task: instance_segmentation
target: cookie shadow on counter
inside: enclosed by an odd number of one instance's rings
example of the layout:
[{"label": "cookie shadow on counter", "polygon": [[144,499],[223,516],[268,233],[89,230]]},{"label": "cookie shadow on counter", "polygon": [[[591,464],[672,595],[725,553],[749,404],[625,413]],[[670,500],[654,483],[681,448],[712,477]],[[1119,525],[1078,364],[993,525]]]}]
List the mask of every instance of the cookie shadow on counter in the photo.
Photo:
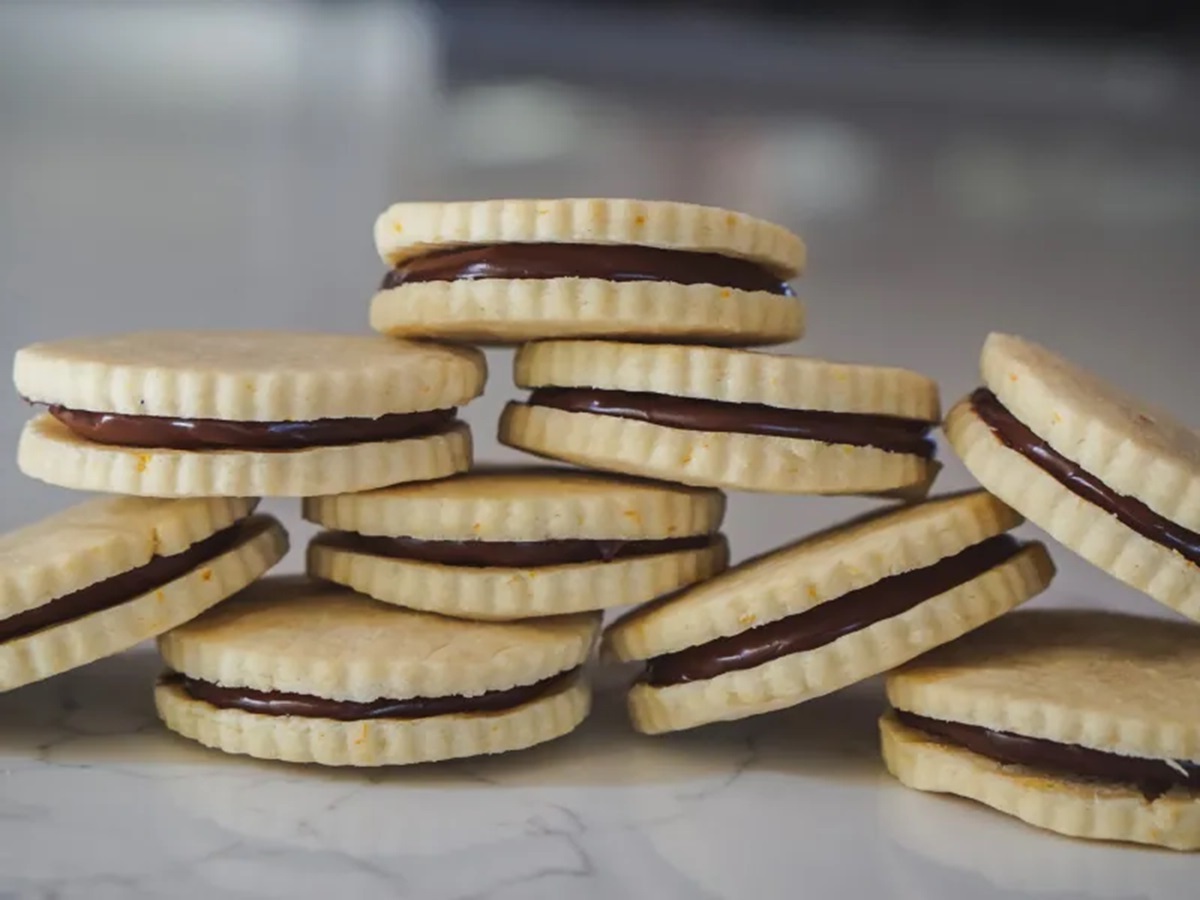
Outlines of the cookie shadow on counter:
[{"label": "cookie shadow on counter", "polygon": [[556,741],[522,752],[462,762],[478,778],[513,784],[571,784],[583,786],[616,786],[685,781],[745,770],[788,774],[853,783],[868,783],[883,776],[876,722],[885,705],[881,683],[872,681],[784,710],[739,721],[713,724],[674,734],[645,735],[634,732],[625,709],[625,691],[636,673],[632,667],[610,667],[595,673],[596,691],[591,715],[574,733]]}]

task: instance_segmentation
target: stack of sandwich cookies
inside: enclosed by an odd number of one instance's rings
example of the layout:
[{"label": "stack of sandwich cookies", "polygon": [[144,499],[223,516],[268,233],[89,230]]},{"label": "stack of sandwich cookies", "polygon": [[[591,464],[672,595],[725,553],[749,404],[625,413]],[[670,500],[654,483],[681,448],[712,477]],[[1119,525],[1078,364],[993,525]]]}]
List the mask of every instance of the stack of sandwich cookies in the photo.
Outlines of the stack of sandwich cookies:
[{"label": "stack of sandwich cookies", "polygon": [[763,492],[823,494],[900,492],[912,498],[925,495],[938,469],[929,433],[941,417],[937,385],[927,377],[900,369],[839,364],[819,360],[713,347],[583,341],[548,341],[522,346],[515,360],[517,385],[534,390],[525,402],[510,403],[501,420],[500,441],[525,451],[590,467],[690,484]]},{"label": "stack of sandwich cookies", "polygon": [[748,562],[704,584],[636,610],[614,623],[605,635],[605,654],[623,661],[645,661],[645,668],[628,695],[634,727],[646,733],[680,730],[715,721],[737,719],[787,707],[833,691],[895,667],[936,646],[951,641],[1010,610],[1044,589],[1053,577],[1054,567],[1041,544],[1023,544],[1004,533],[1021,522],[1018,514],[980,490],[868,516]]},{"label": "stack of sandwich cookies", "polygon": [[252,515],[257,501],[241,499],[193,499],[178,501],[111,497],[91,500],[38,523],[0,537],[0,690],[9,690],[115,654],[188,621],[261,576],[285,555],[288,541],[283,528],[271,517]]},{"label": "stack of sandwich cookies", "polygon": [[894,708],[880,722],[884,759],[890,771],[910,788],[965,796],[1043,828],[1078,837],[1135,842],[1186,850],[1200,850],[1200,695],[1193,689],[1200,676],[1200,628],[1175,622],[1093,611],[1049,610],[1018,613],[1000,620],[887,676],[887,693]]},{"label": "stack of sandwich cookies", "polygon": [[305,518],[333,531],[318,536],[309,547],[308,570],[312,576],[349,586],[378,600],[451,616],[487,620],[518,619],[602,609],[644,602],[715,575],[727,566],[728,546],[718,532],[726,503],[719,492],[560,469],[490,468],[435,482],[398,486],[364,494],[314,498],[305,502]]},{"label": "stack of sandwich cookies", "polygon": [[1200,434],[1170,416],[1123,393],[1075,365],[1030,342],[1003,334],[992,334],[981,355],[984,386],[956,405],[947,418],[946,432],[952,446],[983,485],[1084,558],[1123,581],[1191,618],[1200,620]]},{"label": "stack of sandwich cookies", "polygon": [[474,350],[390,341],[383,338],[277,333],[164,332],[36,344],[17,353],[14,370],[17,389],[27,400],[50,408],[27,425],[19,447],[19,466],[27,475],[65,487],[144,496],[303,496],[371,489],[399,482],[443,477],[468,468],[472,454],[469,430],[455,418],[456,407],[481,393],[487,375],[483,356]]},{"label": "stack of sandwich cookies", "polygon": [[156,691],[157,708],[168,728],[215,749],[267,759],[360,766],[418,763],[522,749],[569,733],[587,716],[591,695],[581,672],[601,625],[597,614],[567,616],[530,623],[480,623],[429,615],[379,603],[339,587],[292,578],[263,580],[227,603],[160,639],[159,646],[168,669]]},{"label": "stack of sandwich cookies", "polygon": [[564,199],[396,204],[380,216],[375,227],[376,246],[384,262],[392,266],[371,306],[372,327],[388,335],[482,342],[514,342],[557,337],[639,337],[733,345],[782,343],[802,336],[805,310],[786,282],[804,269],[805,248],[801,240],[780,226],[727,210],[671,202],[606,199]]}]

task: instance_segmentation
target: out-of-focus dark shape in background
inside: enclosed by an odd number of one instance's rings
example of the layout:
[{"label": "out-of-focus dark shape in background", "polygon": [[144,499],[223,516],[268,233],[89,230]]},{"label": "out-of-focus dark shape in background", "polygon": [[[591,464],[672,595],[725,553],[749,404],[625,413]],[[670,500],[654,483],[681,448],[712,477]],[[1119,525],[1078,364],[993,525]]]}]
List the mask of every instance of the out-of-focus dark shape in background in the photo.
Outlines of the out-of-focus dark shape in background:
[{"label": "out-of-focus dark shape in background", "polygon": [[[810,308],[810,335],[790,351],[916,368],[940,379],[947,405],[975,384],[978,348],[992,328],[1033,336],[1198,423],[1196,344],[1200,341],[1200,75],[1196,4],[645,2],[440,2],[0,4],[0,353],[55,336],[156,327],[263,327],[357,331],[366,329],[367,301],[383,270],[370,242],[373,217],[394,199],[616,195],[683,199],[744,209],[796,227],[810,243],[811,271],[798,285]],[[748,553],[861,509],[864,501],[736,496],[729,523],[738,553]],[[11,527],[76,499],[20,478],[11,453],[27,410],[9,393],[0,402],[0,527]],[[495,417],[512,392],[508,353],[496,352],[490,394],[469,410],[482,458],[508,458],[494,443]],[[1063,553],[1064,590],[1077,597],[1146,605]],[[969,483],[946,453],[945,489]]]}]

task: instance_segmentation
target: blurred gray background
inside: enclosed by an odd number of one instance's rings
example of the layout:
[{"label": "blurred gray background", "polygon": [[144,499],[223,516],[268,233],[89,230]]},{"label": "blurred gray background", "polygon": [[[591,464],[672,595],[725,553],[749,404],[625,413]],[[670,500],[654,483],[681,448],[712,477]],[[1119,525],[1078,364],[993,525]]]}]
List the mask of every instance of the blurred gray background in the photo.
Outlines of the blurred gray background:
[{"label": "blurred gray background", "polygon": [[[808,239],[812,267],[798,286],[810,305],[810,335],[791,352],[910,367],[940,379],[946,407],[976,383],[977,350],[989,329],[1009,330],[1039,339],[1198,424],[1196,343],[1200,340],[1200,69],[1168,19],[1151,35],[1100,20],[1082,37],[1068,18],[1044,29],[1006,20],[994,28],[944,25],[944,6],[926,5],[916,23],[880,14],[852,18],[768,16],[755,3],[502,3],[12,3],[0,5],[0,352],[58,336],[165,327],[249,327],[365,331],[368,299],[384,270],[370,242],[373,217],[394,200],[526,196],[640,196],[720,204],[783,221]],[[741,557],[866,508],[866,500],[733,496],[728,530]],[[73,502],[70,493],[23,480],[10,452],[28,412],[11,392],[0,400],[0,527],[10,528]],[[1063,576],[1048,601],[1155,607],[1060,551]],[[496,416],[512,390],[510,352],[494,352],[490,393],[468,411],[482,459],[512,458],[494,442]],[[941,490],[970,483],[946,452]],[[294,504],[273,504],[294,524]]]}]

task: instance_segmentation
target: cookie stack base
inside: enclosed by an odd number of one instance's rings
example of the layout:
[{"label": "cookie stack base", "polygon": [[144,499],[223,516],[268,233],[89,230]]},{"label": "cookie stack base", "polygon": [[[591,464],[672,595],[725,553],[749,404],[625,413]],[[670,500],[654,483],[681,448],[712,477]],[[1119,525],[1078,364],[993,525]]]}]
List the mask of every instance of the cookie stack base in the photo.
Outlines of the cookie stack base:
[{"label": "cookie stack base", "polygon": [[1175,791],[1149,802],[1133,788],[1055,777],[1017,766],[1007,766],[967,750],[942,744],[898,723],[890,713],[879,720],[884,760],[890,772],[904,784],[918,790],[952,794],[972,799],[1036,826],[1074,837],[1141,843],[1179,850],[1200,850],[1200,802],[1192,792]]},{"label": "cookie stack base", "polygon": [[169,729],[213,749],[264,759],[335,766],[370,767],[421,763],[498,753],[526,748],[563,736],[578,726],[590,711],[590,688],[580,678],[553,694],[501,713],[448,715],[409,720],[382,719],[348,722],[296,716],[275,717],[216,707],[189,697],[179,685],[161,684],[156,687],[155,698],[158,714]]}]

